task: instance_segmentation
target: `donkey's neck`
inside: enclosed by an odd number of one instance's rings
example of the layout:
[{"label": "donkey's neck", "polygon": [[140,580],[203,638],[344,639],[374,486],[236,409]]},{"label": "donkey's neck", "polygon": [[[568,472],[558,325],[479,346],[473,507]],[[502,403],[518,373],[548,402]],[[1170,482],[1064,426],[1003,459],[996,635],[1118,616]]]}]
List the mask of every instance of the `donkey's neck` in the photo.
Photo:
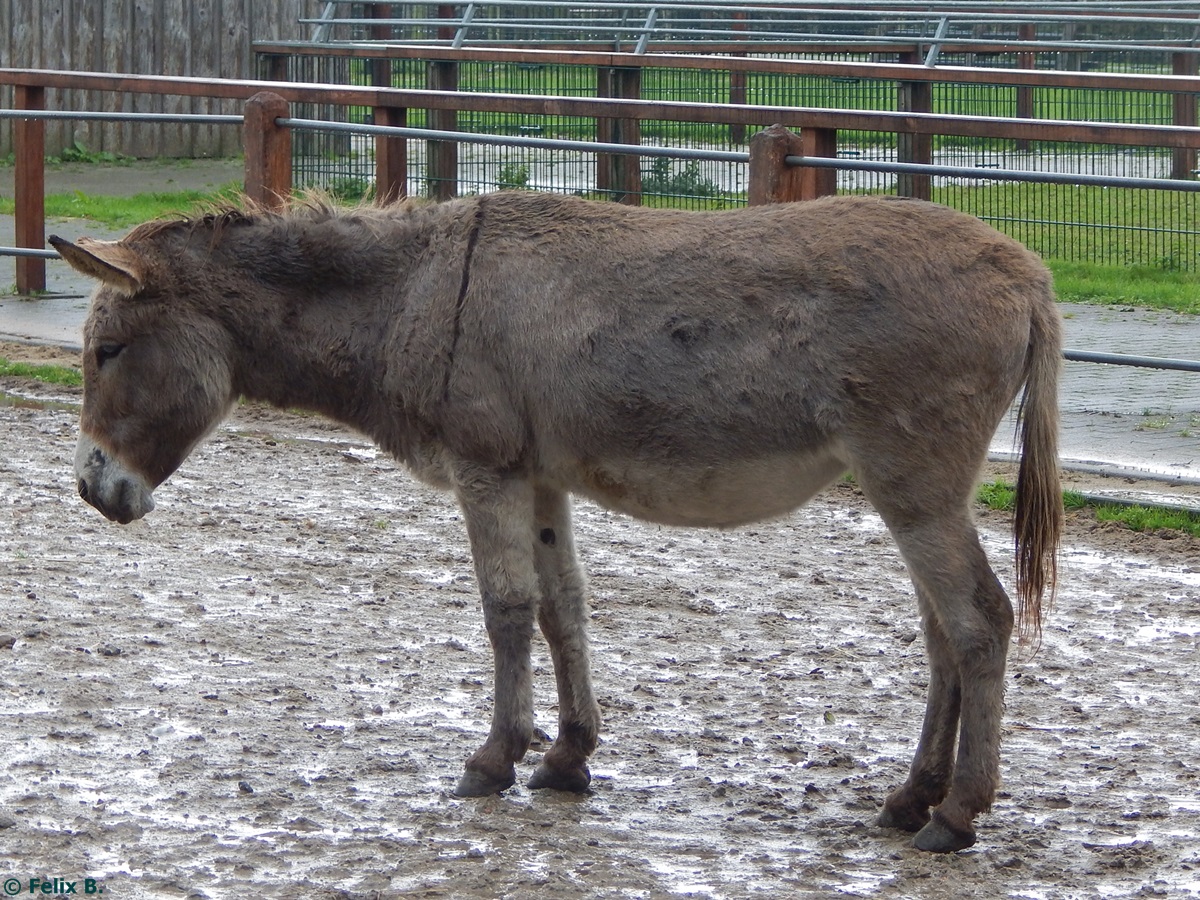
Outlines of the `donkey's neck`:
[{"label": "donkey's neck", "polygon": [[420,402],[444,381],[442,345],[452,338],[453,323],[441,311],[455,307],[472,216],[447,204],[414,212],[399,210],[393,218],[377,212],[361,221],[335,218],[254,235],[243,255],[234,302],[223,303],[236,350],[234,390],[241,395],[280,407],[313,410],[364,432],[392,452],[406,456],[424,418]]}]

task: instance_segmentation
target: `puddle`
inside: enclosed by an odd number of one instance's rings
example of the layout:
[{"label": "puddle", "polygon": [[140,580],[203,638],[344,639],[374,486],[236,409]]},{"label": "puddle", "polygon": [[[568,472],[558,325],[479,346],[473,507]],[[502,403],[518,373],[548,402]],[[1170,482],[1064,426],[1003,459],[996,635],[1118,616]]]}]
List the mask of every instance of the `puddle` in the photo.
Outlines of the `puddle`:
[{"label": "puddle", "polygon": [[31,410],[51,410],[71,412],[77,415],[80,408],[78,400],[64,396],[58,397],[41,395],[29,395],[4,391],[0,391],[0,407]]}]

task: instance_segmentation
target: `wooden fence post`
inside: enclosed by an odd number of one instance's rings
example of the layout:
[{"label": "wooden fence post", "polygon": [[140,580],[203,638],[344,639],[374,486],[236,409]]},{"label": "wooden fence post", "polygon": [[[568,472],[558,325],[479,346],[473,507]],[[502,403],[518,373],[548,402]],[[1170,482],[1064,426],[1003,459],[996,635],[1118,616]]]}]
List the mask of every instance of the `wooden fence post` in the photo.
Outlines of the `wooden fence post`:
[{"label": "wooden fence post", "polygon": [[[45,249],[45,210],[44,200],[45,178],[45,122],[41,119],[15,119],[13,127],[15,162],[14,168],[15,240],[17,248]],[[16,261],[16,289],[18,294],[28,294],[46,290],[46,270],[44,258],[17,256]],[[39,86],[17,85],[14,89],[14,101],[16,109],[39,110],[45,109],[45,89]]]},{"label": "wooden fence post", "polygon": [[[407,196],[407,140],[404,136],[376,135],[375,140],[376,182],[376,202],[389,203]],[[373,120],[376,125],[391,127],[405,127],[407,123],[407,109],[398,107],[374,107]]]},{"label": "wooden fence post", "polygon": [[[1197,94],[1192,92],[1173,93],[1173,124],[1177,126],[1197,126]],[[1175,148],[1172,152],[1172,162],[1171,177],[1175,179],[1191,179],[1197,166],[1197,150],[1193,148]],[[1196,76],[1198,69],[1196,53],[1172,53],[1172,67],[1174,75]]]},{"label": "wooden fence post", "polygon": [[[458,192],[458,143],[451,141],[429,140],[427,144],[427,178],[431,197],[439,201],[454,198]],[[427,85],[430,90],[443,91],[458,91],[459,67],[456,61],[429,61],[427,71]],[[428,110],[428,122],[431,129],[443,131],[457,131],[457,111],[453,109]]]},{"label": "wooden fence post", "polygon": [[[370,71],[371,83],[376,86],[387,87],[392,86],[392,61],[387,58],[377,58],[366,61]],[[393,11],[391,4],[381,3],[374,3],[367,6],[367,15],[374,19],[391,19]],[[388,25],[378,24],[370,26],[370,36],[372,41],[387,42],[392,38],[392,28]]]},{"label": "wooden fence post", "polygon": [[[837,195],[837,170],[829,168],[821,168],[800,166],[800,200],[810,200],[825,196]],[[837,158],[837,130],[828,128],[802,128],[799,136],[800,156]]]},{"label": "wooden fence post", "polygon": [[[729,71],[729,103],[743,105],[747,103],[747,71],[734,68]],[[744,33],[747,28],[747,12],[742,10],[732,12],[731,28],[735,40],[744,40]],[[746,126],[742,124],[730,124],[729,131],[731,144],[744,144],[746,139]],[[744,52],[730,54],[733,58],[746,56]]]},{"label": "wooden fence post", "polygon": [[[932,82],[904,81],[898,84],[897,109],[903,112],[932,112]],[[931,164],[933,160],[932,147],[932,136],[927,134],[897,133],[897,161],[907,163]],[[931,179],[929,175],[898,173],[897,178],[897,195],[927,200],[931,199]],[[907,52],[901,55],[901,62],[911,64],[920,62],[919,53]]]},{"label": "wooden fence post", "polygon": [[[641,157],[630,154],[598,153],[596,159],[597,171],[596,176],[597,190],[611,194],[617,202],[632,205],[641,205]],[[597,96],[603,98],[641,99],[641,68],[597,67]],[[640,121],[634,117],[616,118],[597,118],[597,141],[605,143],[619,143],[640,145]]]},{"label": "wooden fence post", "polygon": [[[1033,86],[1016,86],[1016,117],[1020,118],[1031,119],[1035,117],[1035,99]],[[1023,69],[1036,69],[1036,52],[1029,50],[1017,52],[1017,67]],[[1018,27],[1018,39],[1022,41],[1032,41],[1036,39],[1037,25],[1032,23],[1020,23]],[[1031,145],[1027,139],[1018,139],[1015,143],[1015,149],[1019,151],[1028,151]]]},{"label": "wooden fence post", "polygon": [[836,129],[820,128],[802,128],[798,135],[777,124],[751,137],[749,154],[748,201],[750,205],[815,199],[819,197],[836,194],[836,170],[804,166],[790,166],[786,160],[788,156],[825,157],[836,158],[837,134]]},{"label": "wooden fence post", "polygon": [[270,92],[260,92],[248,99],[244,110],[245,192],[249,198],[270,210],[284,207],[292,189],[291,132],[289,128],[276,125],[276,119],[289,117],[288,102],[278,95]]},{"label": "wooden fence post", "polygon": [[748,205],[796,201],[801,199],[801,173],[799,167],[789,166],[786,161],[787,155],[801,155],[800,138],[781,125],[776,124],[751,136],[749,146]]},{"label": "wooden fence post", "polygon": [[[407,146],[406,139],[377,134],[374,139],[376,169],[375,174],[375,199],[377,203],[388,203],[406,196],[407,166]],[[375,58],[367,61],[371,82],[374,86],[387,88],[392,86],[393,76],[393,64],[389,58]],[[403,127],[407,122],[407,110],[403,108],[385,107],[375,107],[372,112],[371,123],[382,126]],[[387,3],[373,3],[365,7],[368,17],[374,19],[390,19],[393,15],[393,6]],[[390,25],[377,24],[370,26],[370,40],[385,43],[393,37],[393,30]]]}]

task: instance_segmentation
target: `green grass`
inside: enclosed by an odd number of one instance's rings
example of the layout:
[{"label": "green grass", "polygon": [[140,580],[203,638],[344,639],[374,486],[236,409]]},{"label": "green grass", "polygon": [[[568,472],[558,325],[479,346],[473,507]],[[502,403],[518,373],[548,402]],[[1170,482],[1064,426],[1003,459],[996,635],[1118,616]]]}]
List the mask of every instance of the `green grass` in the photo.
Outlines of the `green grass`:
[{"label": "green grass", "polygon": [[[45,199],[46,218],[83,218],[119,228],[125,228],[158,218],[190,214],[205,206],[234,198],[240,191],[240,187],[231,185],[214,192],[189,191],[145,193],[120,197],[85,194],[81,192],[48,195]],[[14,201],[0,197],[0,214],[13,215],[15,206]]]},{"label": "green grass", "polygon": [[[1092,509],[1098,521],[1110,521],[1119,523],[1135,531],[1149,532],[1161,529],[1167,529],[1181,531],[1195,537],[1200,537],[1200,515],[1184,511],[1163,508],[1111,503],[1097,503],[1074,491],[1063,491],[1064,509],[1073,510]],[[991,509],[1010,512],[1014,506],[1015,490],[1013,485],[1002,481],[980,484],[977,496],[979,502]]]},{"label": "green grass", "polygon": [[0,376],[15,376],[27,378],[47,383],[61,385],[78,386],[82,384],[82,374],[78,369],[51,365],[42,365],[12,362],[0,356]]},{"label": "green grass", "polygon": [[1060,300],[1068,302],[1144,307],[1200,315],[1200,273],[1173,271],[1147,266],[1108,266],[1052,259],[1047,262],[1054,275],[1055,289]]},{"label": "green grass", "polygon": [[1115,521],[1137,531],[1150,532],[1161,529],[1170,529],[1184,532],[1194,537],[1200,537],[1200,516],[1184,511],[1134,506],[1099,505],[1094,507],[1096,518],[1100,521]]}]

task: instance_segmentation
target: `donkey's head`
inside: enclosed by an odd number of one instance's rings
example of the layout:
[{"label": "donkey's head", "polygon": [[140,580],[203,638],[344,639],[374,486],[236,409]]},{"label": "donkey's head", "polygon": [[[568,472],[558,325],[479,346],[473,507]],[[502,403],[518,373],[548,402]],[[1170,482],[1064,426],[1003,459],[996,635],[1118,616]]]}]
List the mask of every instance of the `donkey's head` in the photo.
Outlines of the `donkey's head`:
[{"label": "donkey's head", "polygon": [[201,438],[223,418],[233,403],[231,338],[201,300],[213,287],[150,240],[134,240],[137,231],[122,241],[110,242],[82,238],[76,244],[53,236],[49,242],[74,269],[99,280],[83,330],[84,397],[75,466],[80,496],[110,519],[126,524],[153,510],[152,491],[178,467]]}]

